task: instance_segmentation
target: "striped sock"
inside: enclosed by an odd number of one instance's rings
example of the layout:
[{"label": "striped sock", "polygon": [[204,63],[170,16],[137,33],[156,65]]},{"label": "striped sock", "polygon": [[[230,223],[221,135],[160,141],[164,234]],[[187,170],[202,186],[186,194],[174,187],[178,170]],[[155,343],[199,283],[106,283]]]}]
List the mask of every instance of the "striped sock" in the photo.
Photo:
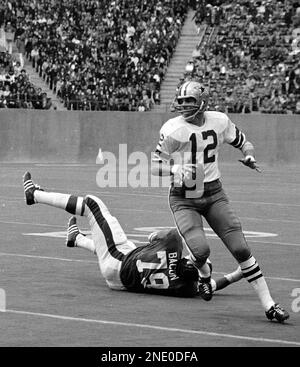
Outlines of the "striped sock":
[{"label": "striped sock", "polygon": [[266,311],[270,309],[275,303],[272,298],[269,291],[268,286],[258,264],[252,255],[249,259],[241,263],[240,264],[241,269],[244,277],[252,286],[256,292],[261,302],[263,307]]},{"label": "striped sock", "polygon": [[83,197],[79,197],[67,194],[47,192],[45,191],[36,190],[34,193],[34,197],[36,202],[46,204],[55,207],[63,209],[72,214],[77,215],[84,216],[85,202]]}]

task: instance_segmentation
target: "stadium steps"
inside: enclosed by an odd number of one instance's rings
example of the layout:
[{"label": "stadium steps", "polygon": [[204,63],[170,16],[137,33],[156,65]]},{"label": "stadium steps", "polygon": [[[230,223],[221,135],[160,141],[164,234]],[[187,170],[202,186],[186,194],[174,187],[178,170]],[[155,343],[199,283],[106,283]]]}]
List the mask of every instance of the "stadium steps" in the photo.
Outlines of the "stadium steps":
[{"label": "stadium steps", "polygon": [[182,29],[181,35],[178,42],[177,46],[172,58],[165,77],[161,85],[160,95],[161,97],[161,101],[160,105],[156,105],[152,108],[154,112],[165,112],[169,111],[170,104],[174,97],[176,88],[180,80],[183,76],[185,72],[185,67],[187,63],[192,57],[192,53],[198,44],[201,38],[201,34],[197,34],[197,29],[193,17],[195,12],[191,9],[188,12],[187,17]]},{"label": "stadium steps", "polygon": [[48,87],[47,83],[43,80],[32,66],[31,62],[25,58],[24,59],[24,68],[26,71],[29,77],[30,82],[37,88],[41,88],[43,92],[47,93],[47,97],[51,98],[52,102],[52,106],[51,109],[54,109],[62,111],[67,109],[59,100],[56,94]]}]

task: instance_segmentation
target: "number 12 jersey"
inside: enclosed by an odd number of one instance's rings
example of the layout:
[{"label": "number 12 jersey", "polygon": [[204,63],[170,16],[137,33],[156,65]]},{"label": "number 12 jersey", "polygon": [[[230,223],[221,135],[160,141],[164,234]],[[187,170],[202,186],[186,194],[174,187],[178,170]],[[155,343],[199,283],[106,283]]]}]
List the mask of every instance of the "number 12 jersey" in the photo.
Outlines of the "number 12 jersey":
[{"label": "number 12 jersey", "polygon": [[220,178],[220,172],[218,166],[218,152],[220,147],[223,143],[227,143],[237,148],[241,148],[246,141],[246,137],[229,118],[226,114],[214,111],[206,111],[204,114],[204,121],[203,125],[199,126],[186,122],[182,116],[178,116],[167,121],[162,127],[160,131],[160,139],[154,155],[155,159],[168,162],[172,159],[174,164],[195,164],[197,170],[203,173],[203,175],[198,175],[203,181],[203,183],[210,182]]}]

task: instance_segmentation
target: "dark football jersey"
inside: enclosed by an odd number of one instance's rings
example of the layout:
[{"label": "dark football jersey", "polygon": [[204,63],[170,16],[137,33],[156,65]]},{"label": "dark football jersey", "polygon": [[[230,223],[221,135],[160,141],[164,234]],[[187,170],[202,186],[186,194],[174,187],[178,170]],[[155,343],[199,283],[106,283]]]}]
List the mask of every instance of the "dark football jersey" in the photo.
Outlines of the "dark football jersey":
[{"label": "dark football jersey", "polygon": [[176,272],[178,261],[182,256],[182,241],[176,229],[161,231],[152,236],[149,244],[137,248],[127,255],[123,261],[120,274],[121,280],[128,291],[160,294],[163,295],[189,297],[195,296],[197,292],[197,281],[187,281],[179,277]]}]

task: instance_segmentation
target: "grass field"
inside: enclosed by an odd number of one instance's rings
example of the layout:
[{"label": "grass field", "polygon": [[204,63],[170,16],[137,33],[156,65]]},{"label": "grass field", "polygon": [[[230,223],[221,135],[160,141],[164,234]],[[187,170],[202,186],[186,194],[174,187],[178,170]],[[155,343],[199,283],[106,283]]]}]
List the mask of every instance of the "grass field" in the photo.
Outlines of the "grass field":
[{"label": "grass field", "polygon": [[[237,164],[221,164],[223,186],[240,218],[249,243],[266,277],[274,299],[282,304],[289,312],[291,317],[286,324],[282,325],[267,320],[259,301],[251,287],[243,280],[215,295],[210,303],[199,298],[185,299],[113,291],[107,288],[99,271],[96,257],[81,249],[70,249],[64,246],[64,234],[69,214],[61,210],[41,205],[26,206],[23,198],[22,175],[25,170],[31,171],[34,180],[47,190],[83,195],[91,193],[100,197],[118,218],[129,238],[138,243],[145,242],[150,229],[144,227],[174,226],[167,202],[167,189],[98,188],[96,184],[97,165],[1,164],[0,185],[1,212],[0,217],[1,240],[0,245],[0,286],[6,293],[6,312],[0,313],[1,327],[0,346],[114,346],[123,347],[140,346],[159,347],[246,346],[300,346],[300,312],[292,312],[292,302],[300,307],[300,303],[292,295],[293,289],[298,288],[300,294],[300,166],[263,166],[260,174]],[[215,278],[236,268],[236,263],[219,239],[207,230]],[[81,228],[88,229],[83,217],[78,222]]]}]

